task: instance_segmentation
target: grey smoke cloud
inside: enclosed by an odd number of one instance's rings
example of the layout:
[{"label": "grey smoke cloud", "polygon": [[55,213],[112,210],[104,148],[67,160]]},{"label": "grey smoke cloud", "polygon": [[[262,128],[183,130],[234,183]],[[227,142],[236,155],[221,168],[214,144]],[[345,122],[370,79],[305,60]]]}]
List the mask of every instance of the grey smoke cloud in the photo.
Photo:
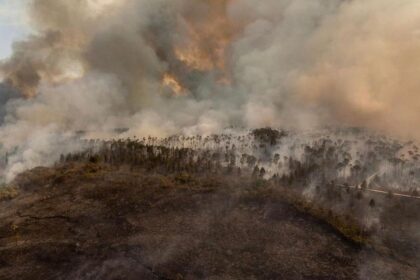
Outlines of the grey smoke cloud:
[{"label": "grey smoke cloud", "polygon": [[7,113],[7,103],[11,100],[18,97],[19,95],[17,91],[9,85],[6,83],[0,83],[0,126],[4,121],[4,119]]},{"label": "grey smoke cloud", "polygon": [[[420,84],[416,75],[419,71],[420,25],[419,3],[415,0],[355,0],[351,1],[335,0],[267,0],[263,1],[251,0],[132,0],[31,0],[29,9],[33,27],[37,32],[26,40],[15,44],[13,56],[1,63],[0,70],[6,83],[16,89],[13,100],[5,103],[9,95],[2,93],[0,114],[4,120],[0,129],[0,137],[4,150],[13,150],[17,155],[8,170],[17,164],[23,168],[34,166],[38,161],[22,155],[35,144],[30,140],[43,133],[43,138],[49,145],[40,145],[32,152],[40,154],[43,148],[57,151],[47,155],[57,159],[60,149],[50,148],[57,143],[62,143],[63,136],[82,130],[91,132],[90,136],[111,137],[113,128],[130,128],[124,136],[149,134],[163,136],[175,133],[213,133],[231,125],[249,127],[272,126],[304,129],[331,125],[355,125],[406,137],[420,137],[414,126],[420,119]],[[180,92],[163,81],[165,77],[179,83]]]}]

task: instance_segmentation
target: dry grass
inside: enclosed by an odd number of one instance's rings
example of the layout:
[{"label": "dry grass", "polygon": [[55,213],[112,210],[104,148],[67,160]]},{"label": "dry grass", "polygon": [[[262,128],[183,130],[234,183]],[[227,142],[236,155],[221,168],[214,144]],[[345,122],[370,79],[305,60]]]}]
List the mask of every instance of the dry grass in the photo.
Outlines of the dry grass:
[{"label": "dry grass", "polygon": [[19,192],[17,187],[13,186],[3,186],[5,187],[0,187],[0,201],[9,200],[10,200],[18,196]]}]

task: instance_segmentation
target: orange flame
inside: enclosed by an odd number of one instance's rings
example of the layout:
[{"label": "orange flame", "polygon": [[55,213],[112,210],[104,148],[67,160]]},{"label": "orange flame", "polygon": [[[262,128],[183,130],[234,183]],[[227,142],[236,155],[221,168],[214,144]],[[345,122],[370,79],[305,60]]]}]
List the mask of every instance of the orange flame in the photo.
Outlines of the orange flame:
[{"label": "orange flame", "polygon": [[185,90],[183,86],[177,81],[176,77],[171,74],[167,73],[165,73],[163,77],[162,82],[163,86],[169,87],[174,93],[177,96],[185,95]]},{"label": "orange flame", "polygon": [[226,13],[226,9],[227,3],[232,0],[215,0],[207,2],[206,12],[201,15],[191,14],[187,14],[179,18],[180,33],[185,35],[179,43],[174,48],[174,52],[179,61],[183,62],[187,66],[192,69],[202,71],[211,71],[215,70],[219,75],[218,80],[225,82],[230,80],[229,70],[227,68],[226,53],[235,33],[238,31],[238,27],[229,19]]}]

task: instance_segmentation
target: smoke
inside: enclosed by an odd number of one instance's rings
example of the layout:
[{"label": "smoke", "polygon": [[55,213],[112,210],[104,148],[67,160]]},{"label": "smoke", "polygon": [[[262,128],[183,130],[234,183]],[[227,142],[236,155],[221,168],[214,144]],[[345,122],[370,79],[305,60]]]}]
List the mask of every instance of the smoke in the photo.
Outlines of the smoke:
[{"label": "smoke", "polygon": [[[5,171],[15,170],[14,165],[30,168],[41,161],[22,156],[30,149],[39,158],[57,159],[64,138],[72,139],[77,131],[85,131],[89,136],[112,137],[116,128],[130,128],[123,136],[151,134],[161,136],[177,133],[213,133],[231,125],[249,127],[271,126],[304,129],[332,125],[361,126],[399,136],[420,138],[419,132],[413,127],[420,118],[420,83],[416,76],[420,69],[420,18],[418,1],[364,0],[294,0],[154,0],[31,0],[27,5],[34,33],[24,41],[15,43],[13,55],[0,63],[0,71],[4,79],[0,92],[1,142],[3,151],[15,155]],[[34,149],[33,138],[44,142]]]}]

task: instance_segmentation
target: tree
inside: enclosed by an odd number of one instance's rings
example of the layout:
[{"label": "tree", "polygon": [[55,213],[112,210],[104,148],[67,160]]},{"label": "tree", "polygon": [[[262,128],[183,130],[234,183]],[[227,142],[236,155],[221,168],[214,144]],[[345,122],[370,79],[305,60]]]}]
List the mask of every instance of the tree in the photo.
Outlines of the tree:
[{"label": "tree", "polygon": [[361,185],[361,188],[363,191],[367,189],[367,181],[365,180],[364,179]]},{"label": "tree", "polygon": [[260,170],[260,174],[259,172],[260,177],[264,177],[264,176],[266,173],[265,169],[262,167]]},{"label": "tree", "polygon": [[253,177],[257,177],[259,175],[260,171],[258,167],[259,166],[255,166],[253,170],[252,175]]}]

